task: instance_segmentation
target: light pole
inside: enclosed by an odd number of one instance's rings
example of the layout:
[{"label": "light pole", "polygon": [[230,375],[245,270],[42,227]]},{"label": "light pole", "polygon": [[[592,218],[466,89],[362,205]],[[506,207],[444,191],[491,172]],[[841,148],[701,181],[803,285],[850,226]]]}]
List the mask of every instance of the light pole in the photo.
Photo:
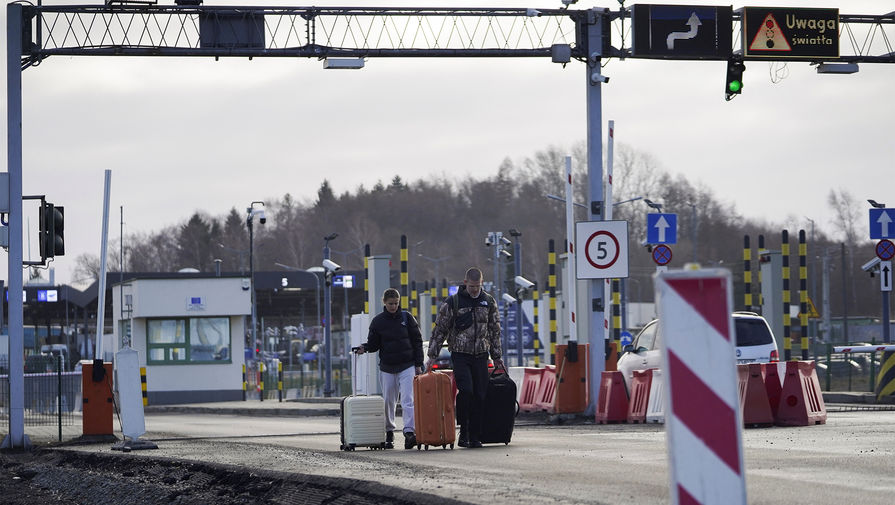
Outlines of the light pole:
[{"label": "light pole", "polygon": [[693,263],[698,263],[697,248],[698,232],[699,220],[697,212],[697,208],[696,204],[689,202],[683,202],[687,205],[691,207],[691,222],[692,229],[691,233],[692,251],[692,259]]},{"label": "light pole", "polygon": [[237,249],[229,247],[221,243],[218,243],[219,248],[238,254],[239,258],[239,264],[240,274],[245,274],[244,255],[249,251]]},{"label": "light pole", "polygon": [[266,223],[266,216],[263,208],[255,208],[256,204],[264,207],[264,201],[253,201],[247,209],[247,215],[246,222],[249,233],[250,244],[249,251],[250,273],[251,312],[252,325],[251,332],[252,340],[251,344],[252,358],[256,360],[256,330],[257,326],[256,321],[257,314],[256,303],[256,298],[254,282],[253,240],[253,223],[255,216],[258,216],[259,221],[262,225]]},{"label": "light pole", "polygon": [[331,317],[332,291],[331,286],[333,273],[341,268],[330,260],[330,249],[328,243],[338,237],[338,233],[333,233],[324,237],[325,244],[323,250],[323,268],[325,269],[324,296],[324,317],[325,321],[324,328],[324,389],[323,393],[325,397],[330,397],[333,391],[332,386],[332,343],[331,328],[332,324]]},{"label": "light pole", "polygon": [[509,234],[514,238],[514,274],[517,281],[516,300],[516,314],[517,360],[517,366],[524,366],[524,360],[523,356],[524,350],[523,338],[522,303],[522,298],[523,290],[518,289],[518,280],[521,276],[521,242],[520,237],[523,234],[514,228],[509,230]]},{"label": "light pole", "polygon": [[440,278],[440,264],[444,261],[450,259],[449,257],[433,258],[428,257],[418,252],[417,257],[427,260],[435,264],[435,279]]}]

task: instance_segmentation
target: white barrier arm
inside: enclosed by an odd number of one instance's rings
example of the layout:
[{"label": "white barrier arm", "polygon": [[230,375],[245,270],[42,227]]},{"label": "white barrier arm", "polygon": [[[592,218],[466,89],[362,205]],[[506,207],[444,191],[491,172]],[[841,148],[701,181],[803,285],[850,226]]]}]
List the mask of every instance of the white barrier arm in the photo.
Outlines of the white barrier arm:
[{"label": "white barrier arm", "polygon": [[895,345],[883,345],[879,346],[867,345],[862,346],[836,346],[833,348],[834,352],[839,353],[871,352],[888,351],[895,351]]}]

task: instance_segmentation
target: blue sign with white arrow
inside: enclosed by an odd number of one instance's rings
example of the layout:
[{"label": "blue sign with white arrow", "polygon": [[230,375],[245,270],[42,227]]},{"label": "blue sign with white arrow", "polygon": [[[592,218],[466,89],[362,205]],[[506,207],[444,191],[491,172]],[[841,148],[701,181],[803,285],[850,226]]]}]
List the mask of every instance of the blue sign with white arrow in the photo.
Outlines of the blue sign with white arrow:
[{"label": "blue sign with white arrow", "polygon": [[651,244],[676,244],[677,228],[677,215],[666,213],[652,213],[647,215],[647,242]]},{"label": "blue sign with white arrow", "polygon": [[887,208],[880,209],[878,208],[869,209],[869,227],[871,239],[890,239],[895,238],[895,214],[895,209]]}]

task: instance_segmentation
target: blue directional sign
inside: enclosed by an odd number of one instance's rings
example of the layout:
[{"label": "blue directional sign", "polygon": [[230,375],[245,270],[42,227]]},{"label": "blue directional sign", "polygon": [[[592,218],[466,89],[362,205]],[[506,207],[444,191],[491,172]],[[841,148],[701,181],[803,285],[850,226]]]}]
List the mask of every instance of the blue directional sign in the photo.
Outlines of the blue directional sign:
[{"label": "blue directional sign", "polygon": [[647,215],[647,242],[651,244],[676,244],[677,232],[677,215],[665,213],[653,213]]},{"label": "blue directional sign", "polygon": [[874,208],[869,210],[869,227],[871,239],[890,239],[895,238],[895,209],[887,208],[882,209]]}]

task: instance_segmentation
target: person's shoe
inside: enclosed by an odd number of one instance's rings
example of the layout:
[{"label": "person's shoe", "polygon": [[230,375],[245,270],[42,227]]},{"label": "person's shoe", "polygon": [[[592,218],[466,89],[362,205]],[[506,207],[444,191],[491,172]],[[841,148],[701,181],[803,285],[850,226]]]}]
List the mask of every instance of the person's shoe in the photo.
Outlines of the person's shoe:
[{"label": "person's shoe", "polygon": [[468,447],[469,443],[468,437],[468,433],[461,427],[459,436],[457,444],[460,447]]},{"label": "person's shoe", "polygon": [[406,450],[411,449],[417,444],[416,438],[414,432],[404,432],[405,440],[404,446]]},{"label": "person's shoe", "polygon": [[482,443],[480,441],[474,440],[470,440],[468,443],[467,448],[479,448],[483,447]]},{"label": "person's shoe", "polygon": [[385,448],[388,449],[393,449],[394,447],[394,435],[393,431],[387,431],[386,435],[386,439]]}]

